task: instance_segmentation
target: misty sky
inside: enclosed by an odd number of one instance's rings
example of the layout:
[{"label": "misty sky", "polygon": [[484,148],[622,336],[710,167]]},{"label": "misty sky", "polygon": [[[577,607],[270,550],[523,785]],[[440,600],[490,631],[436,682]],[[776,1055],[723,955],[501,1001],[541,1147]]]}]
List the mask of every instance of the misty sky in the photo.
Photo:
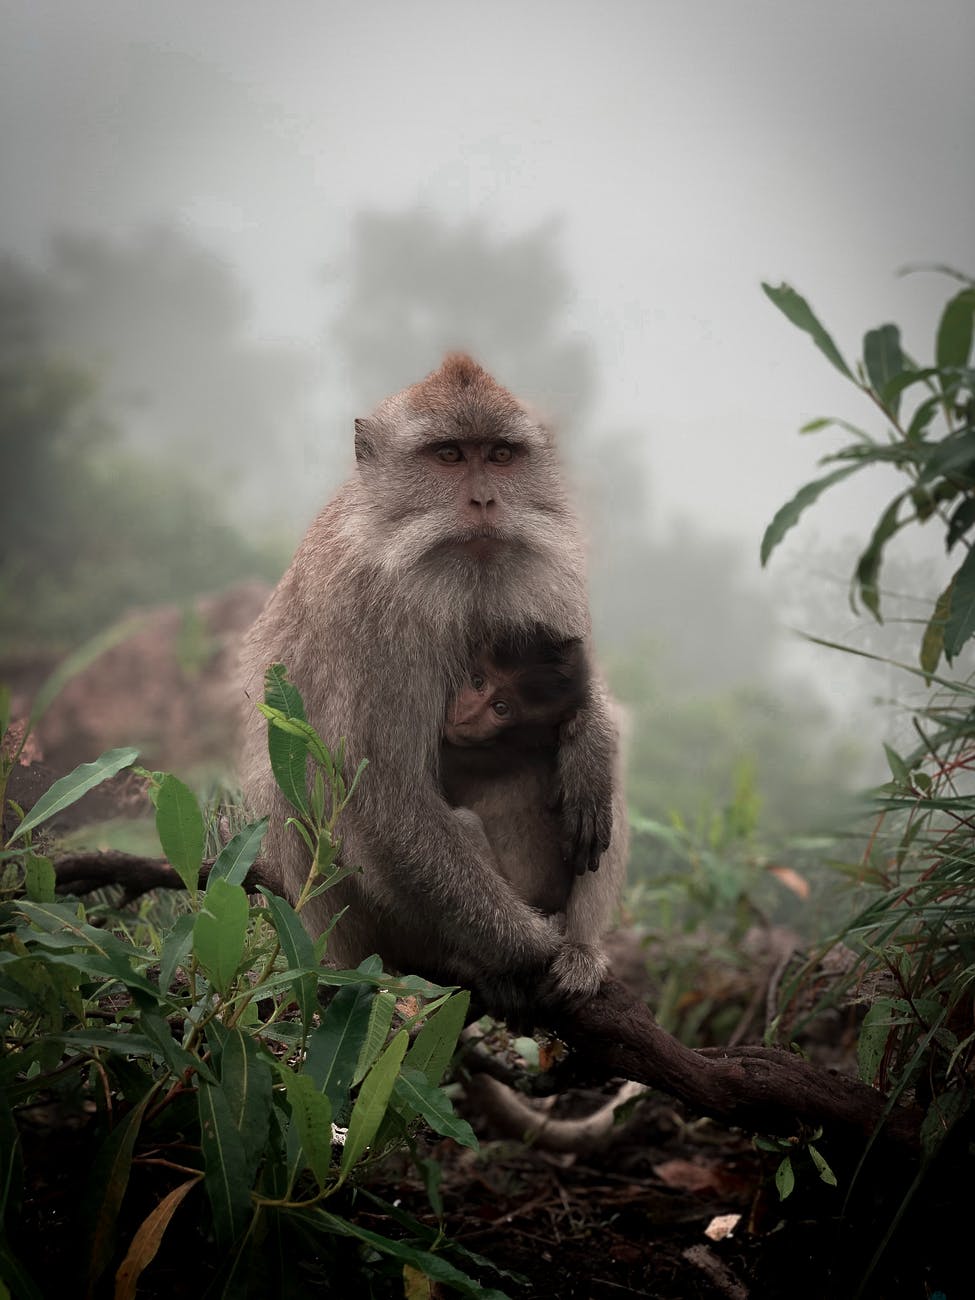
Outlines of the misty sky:
[{"label": "misty sky", "polygon": [[[599,380],[595,417],[600,427],[643,432],[658,516],[678,512],[741,537],[750,557],[773,510],[806,478],[829,442],[796,437],[798,424],[824,412],[871,419],[856,395],[763,298],[760,280],[787,280],[809,297],[844,350],[854,354],[863,330],[891,318],[905,326],[908,346],[924,358],[949,283],[930,274],[896,278],[907,263],[942,262],[975,271],[973,176],[975,7],[970,0],[691,3],[563,0],[387,3],[48,0],[5,1],[0,8],[0,245],[43,262],[48,236],[59,229],[84,229],[125,238],[149,221],[171,220],[220,251],[238,268],[251,295],[258,338],[300,340],[322,354],[323,420],[350,422],[354,414],[340,372],[323,345],[356,212],[406,210],[418,203],[453,220],[477,217],[504,238],[556,217],[559,243],[576,289],[565,326],[594,342]],[[818,525],[863,534],[863,497],[841,492]]]}]

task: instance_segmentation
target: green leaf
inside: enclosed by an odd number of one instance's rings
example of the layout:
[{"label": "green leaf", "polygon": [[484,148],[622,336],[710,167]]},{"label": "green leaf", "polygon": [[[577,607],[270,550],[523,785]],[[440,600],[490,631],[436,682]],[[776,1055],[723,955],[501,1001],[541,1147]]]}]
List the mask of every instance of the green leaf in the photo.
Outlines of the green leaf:
[{"label": "green leaf", "polygon": [[11,692],[9,687],[5,683],[0,683],[0,741],[8,730],[11,714]]},{"label": "green leaf", "polygon": [[215,1078],[207,1064],[199,1057],[189,1052],[174,1038],[168,1022],[163,1016],[143,1006],[139,1023],[147,1038],[157,1048],[153,1054],[167,1065],[176,1079],[184,1077],[191,1078],[197,1074],[211,1082],[215,1082]]},{"label": "green leaf", "polygon": [[129,1179],[135,1142],[140,1129],[150,1093],[115,1126],[99,1149],[88,1180],[86,1192],[81,1201],[81,1210],[86,1223],[80,1239],[87,1243],[87,1276],[89,1293],[93,1290],[111,1258],[114,1249],[117,1220]]},{"label": "green leaf", "polygon": [[465,1023],[470,1001],[470,993],[465,990],[451,996],[439,1010],[429,1017],[415,1038],[405,1062],[406,1068],[420,1071],[431,1085],[438,1084],[452,1059],[460,1033]]},{"label": "green leaf", "polygon": [[815,1146],[810,1144],[807,1149],[812,1160],[819,1174],[820,1179],[825,1183],[832,1186],[837,1186],[837,1180],[835,1175],[827,1162]]},{"label": "green leaf", "polygon": [[219,1246],[228,1247],[240,1236],[248,1221],[251,1211],[251,1189],[247,1174],[247,1161],[242,1138],[235,1125],[226,1094],[222,1086],[201,1082],[197,1092],[202,1150],[205,1164],[205,1183],[213,1215],[214,1232]]},{"label": "green leaf", "polygon": [[950,552],[958,541],[975,525],[975,496],[964,496],[950,517],[946,536],[946,549]]},{"label": "green leaf", "polygon": [[890,745],[884,742],[883,746],[891,773],[895,782],[902,787],[910,787],[911,783],[910,772],[904,761]]},{"label": "green leaf", "polygon": [[896,325],[888,324],[868,332],[864,339],[864,363],[867,374],[874,391],[881,400],[888,403],[895,417],[898,411],[900,397],[899,392],[891,388],[892,382],[900,376],[904,369],[904,357],[901,349],[899,331]]},{"label": "green leaf", "polygon": [[249,920],[249,904],[243,886],[218,879],[207,889],[202,907],[196,918],[193,933],[193,947],[195,955],[214,985],[222,995],[226,995],[242,962]]},{"label": "green leaf", "polygon": [[360,1051],[368,1033],[373,996],[373,987],[362,983],[354,983],[337,991],[325,1012],[321,1024],[309,1037],[304,1069],[312,1078],[318,1090],[326,1093],[331,1103],[333,1116],[339,1121],[345,1110]]},{"label": "green leaf", "polygon": [[329,1181],[332,1152],[332,1113],[330,1103],[326,1095],[316,1089],[312,1080],[307,1074],[297,1075],[283,1063],[278,1063],[278,1073],[284,1084],[291,1109],[292,1122],[296,1128],[305,1164],[310,1168],[320,1188],[324,1188]]},{"label": "green leaf", "polygon": [[340,1166],[342,1177],[346,1176],[371,1143],[384,1116],[409,1040],[407,1031],[402,1030],[393,1039],[364,1080],[352,1111]]},{"label": "green leaf", "polygon": [[486,1288],[459,1270],[440,1255],[382,1235],[351,1221],[343,1219],[317,1206],[309,1210],[298,1211],[294,1215],[295,1220],[308,1226],[317,1236],[334,1234],[361,1241],[379,1254],[416,1268],[426,1276],[476,1300],[509,1300],[505,1294],[493,1288]]},{"label": "green leaf", "polygon": [[789,530],[796,525],[802,513],[809,505],[813,504],[828,487],[846,478],[863,467],[863,462],[845,466],[820,479],[806,485],[786,504],[780,508],[767,528],[761,542],[761,562],[764,567],[772,552]]},{"label": "green leaf", "polygon": [[791,322],[810,336],[823,355],[846,377],[856,382],[854,377],[832,339],[820,323],[805,300],[794,290],[784,283],[776,288],[763,282],[762,287],[767,296]]},{"label": "green leaf", "polygon": [[892,1028],[893,1002],[889,999],[883,998],[877,1000],[868,1010],[861,1026],[858,1048],[858,1063],[861,1081],[872,1085],[878,1073]]},{"label": "green leaf", "polygon": [[93,762],[79,765],[69,774],[55,782],[37,802],[10,838],[10,843],[74,803],[90,790],[102,782],[133,763],[138,756],[138,750],[130,748],[120,748],[108,751]]},{"label": "green leaf", "polygon": [[972,1105],[972,1096],[969,1092],[959,1089],[942,1093],[932,1099],[921,1126],[920,1136],[921,1146],[925,1156],[929,1159],[935,1154],[959,1119],[965,1115]]},{"label": "green leaf", "polygon": [[40,903],[49,903],[55,901],[56,893],[56,876],[53,864],[49,858],[31,852],[25,860],[25,888],[28,899]]},{"label": "green leaf", "polygon": [[790,1155],[786,1155],[779,1164],[775,1176],[775,1184],[781,1201],[783,1201],[790,1195],[794,1188],[795,1178]]},{"label": "green leaf", "polygon": [[975,318],[975,288],[965,288],[947,303],[937,330],[936,359],[939,369],[967,366],[971,351]]},{"label": "green leaf", "polygon": [[205,835],[203,817],[196,797],[184,783],[171,774],[166,774],[161,782],[156,801],[156,828],[164,853],[190,893],[194,894],[198,886],[200,869],[205,845]]},{"label": "green leaf", "polygon": [[19,1217],[22,1202],[23,1184],[23,1161],[20,1134],[6,1097],[0,1092],[0,1224],[14,1223]]},{"label": "green leaf", "polygon": [[947,437],[939,442],[921,444],[921,448],[925,450],[930,449],[924,457],[924,463],[918,479],[918,483],[926,483],[937,477],[960,472],[965,473],[967,477],[972,477],[971,468],[975,463],[975,430],[964,430],[953,436]]},{"label": "green leaf", "polygon": [[855,575],[861,598],[878,622],[883,622],[880,611],[879,577],[884,547],[900,527],[897,516],[905,494],[900,494],[890,503],[877,523],[867,548],[859,558]]},{"label": "green leaf", "polygon": [[[260,891],[266,900],[272,921],[278,936],[279,943],[289,969],[306,970],[317,965],[313,944],[298,915],[286,901],[261,886]],[[298,975],[293,982],[294,995],[301,1013],[303,1026],[307,1028],[317,1007],[315,976]]]},{"label": "green leaf", "polygon": [[945,627],[950,609],[954,583],[953,578],[938,598],[934,610],[923,635],[920,656],[920,664],[926,676],[926,684],[930,685],[931,675],[935,673],[943,651]]},{"label": "green leaf", "polygon": [[950,664],[975,632],[975,550],[970,550],[953,578],[949,610],[944,629],[944,654]]},{"label": "green leaf", "polygon": [[196,915],[191,913],[184,913],[176,918],[169,933],[164,941],[160,957],[159,986],[161,992],[166,993],[170,988],[177,966],[185,966],[192,945],[193,931]]},{"label": "green leaf", "polygon": [[216,859],[208,876],[207,889],[215,879],[224,879],[233,884],[241,884],[257,857],[270,820],[266,817],[242,827],[224,847]]},{"label": "green leaf", "polygon": [[273,1097],[273,1078],[270,1061],[252,1037],[235,1028],[227,1028],[214,1021],[208,1029],[208,1042],[215,1031],[220,1043],[218,1065],[221,1084],[233,1122],[240,1136],[246,1164],[246,1182],[252,1185],[261,1161],[266,1154]]},{"label": "green leaf", "polygon": [[[289,734],[269,724],[268,731],[268,750],[272,772],[281,791],[294,807],[305,816],[309,815],[307,788],[307,749],[303,738]],[[306,721],[303,704],[297,688],[287,680],[284,666],[277,663],[269,665],[265,677],[265,704],[281,713],[284,717]]]},{"label": "green leaf", "polygon": [[396,1003],[396,995],[386,990],[379,990],[373,998],[369,1021],[365,1039],[360,1050],[353,1079],[353,1086],[359,1083],[377,1058],[385,1043],[391,1025]]},{"label": "green leaf", "polygon": [[441,1088],[429,1084],[423,1074],[415,1070],[404,1070],[395,1081],[394,1089],[397,1099],[407,1105],[413,1113],[421,1116],[434,1131],[474,1150],[478,1150],[478,1143],[470,1124],[456,1115],[450,1101]]}]

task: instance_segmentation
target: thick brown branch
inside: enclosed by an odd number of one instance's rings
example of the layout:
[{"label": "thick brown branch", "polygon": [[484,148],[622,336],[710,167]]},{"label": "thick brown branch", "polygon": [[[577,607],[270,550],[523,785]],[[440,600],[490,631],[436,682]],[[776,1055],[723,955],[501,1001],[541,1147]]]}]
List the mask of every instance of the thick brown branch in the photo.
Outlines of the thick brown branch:
[{"label": "thick brown branch", "polygon": [[[164,858],[155,859],[114,850],[70,853],[61,856],[54,861],[57,891],[63,893],[83,894],[112,885],[121,885],[125,891],[123,902],[128,902],[154,889],[182,889],[186,886],[175,870]],[[249,892],[255,892],[259,886],[271,887],[265,861],[259,858],[253,864],[242,883]],[[203,861],[199,879],[200,886],[205,884],[215,859],[210,858]]]},{"label": "thick brown branch", "polygon": [[[867,1137],[880,1125],[887,1102],[883,1095],[858,1081],[839,1077],[784,1051],[751,1046],[691,1050],[657,1026],[647,1006],[615,980],[608,980],[592,1000],[571,1010],[547,1014],[544,1022],[578,1053],[587,1070],[605,1077],[621,1077],[664,1091],[696,1111],[751,1131],[793,1133],[799,1121],[810,1126],[822,1125]],[[154,888],[184,888],[178,873],[163,859],[152,859],[116,851],[65,854],[54,862],[60,892],[84,893],[111,884],[122,884],[126,902]],[[921,1115],[915,1110],[895,1108],[883,1124],[883,1138],[906,1148],[917,1148]],[[256,860],[243,883],[250,892],[270,884],[264,860]],[[204,862],[199,881],[205,884],[213,859]]]},{"label": "thick brown branch", "polygon": [[[595,998],[569,1012],[547,1017],[547,1024],[575,1050],[610,1076],[619,1076],[663,1090],[696,1111],[752,1131],[771,1133],[794,1133],[798,1121],[811,1126],[825,1125],[851,1134],[870,1135],[880,1124],[887,1101],[882,1094],[857,1081],[836,1076],[782,1050],[747,1047],[694,1051],[681,1044],[657,1025],[647,1007],[615,980],[607,980]],[[917,1147],[921,1115],[916,1111],[896,1107],[883,1124],[883,1138],[909,1148]]]}]

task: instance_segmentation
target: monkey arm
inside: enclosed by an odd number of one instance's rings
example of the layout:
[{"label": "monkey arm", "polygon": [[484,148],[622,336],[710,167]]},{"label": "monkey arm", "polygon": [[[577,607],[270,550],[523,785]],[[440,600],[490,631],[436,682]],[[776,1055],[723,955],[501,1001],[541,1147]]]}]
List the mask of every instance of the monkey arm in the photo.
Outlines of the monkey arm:
[{"label": "monkey arm", "polygon": [[542,915],[522,900],[496,869],[481,829],[456,813],[436,790],[419,782],[404,789],[390,770],[372,774],[372,795],[348,810],[368,839],[367,859],[371,885],[387,905],[403,915],[405,927],[418,922],[427,936],[470,962],[473,968],[502,973],[546,969],[557,951],[559,939]]},{"label": "monkey arm", "polygon": [[618,736],[608,692],[600,679],[593,677],[588,704],[561,727],[559,740],[556,801],[562,824],[563,856],[577,875],[596,870],[610,843],[613,831],[613,802],[614,774],[617,770]]}]

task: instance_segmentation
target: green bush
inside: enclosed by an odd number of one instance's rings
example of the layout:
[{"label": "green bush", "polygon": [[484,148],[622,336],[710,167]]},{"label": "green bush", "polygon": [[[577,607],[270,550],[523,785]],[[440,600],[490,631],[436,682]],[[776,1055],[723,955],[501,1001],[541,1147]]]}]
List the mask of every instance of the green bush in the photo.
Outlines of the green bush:
[{"label": "green bush", "polygon": [[[265,704],[273,771],[296,812],[291,823],[309,848],[309,875],[295,906],[263,888],[263,906],[252,906],[242,884],[259,851],[267,820],[248,823],[221,849],[200,887],[206,828],[197,798],[175,775],[147,772],[161,848],[186,885],[189,907],[164,928],[146,927],[104,909],[91,916],[80,902],[56,898],[54,867],[34,837],[47,820],[101,781],[135,762],[136,750],[113,750],[56,782],[19,823],[0,853],[0,1016],[5,1048],[0,1073],[0,1271],[10,1294],[30,1298],[50,1294],[67,1262],[92,1295],[104,1293],[112,1276],[116,1298],[131,1297],[165,1238],[190,1244],[198,1294],[237,1296],[292,1293],[297,1259],[313,1263],[314,1273],[301,1281],[303,1293],[328,1293],[328,1273],[340,1268],[351,1291],[375,1271],[419,1274],[471,1295],[492,1295],[444,1256],[436,1169],[425,1168],[429,1197],[441,1227],[430,1229],[391,1205],[381,1208],[402,1230],[396,1238],[372,1231],[346,1212],[349,1185],[380,1155],[407,1142],[419,1121],[471,1148],[477,1141],[439,1086],[467,1012],[469,994],[383,973],[378,956],[347,972],[321,966],[328,935],[313,941],[300,922],[301,907],[348,871],[336,865],[338,820],[363,772],[346,781],[341,750],[331,755],[305,718],[299,694],[277,664],[268,673]],[[33,1146],[23,1140],[24,1117],[40,1105],[83,1118],[74,1174],[80,1218],[44,1238],[50,1248],[24,1256],[38,1177]],[[0,770],[0,797],[24,740],[9,741]]]}]

